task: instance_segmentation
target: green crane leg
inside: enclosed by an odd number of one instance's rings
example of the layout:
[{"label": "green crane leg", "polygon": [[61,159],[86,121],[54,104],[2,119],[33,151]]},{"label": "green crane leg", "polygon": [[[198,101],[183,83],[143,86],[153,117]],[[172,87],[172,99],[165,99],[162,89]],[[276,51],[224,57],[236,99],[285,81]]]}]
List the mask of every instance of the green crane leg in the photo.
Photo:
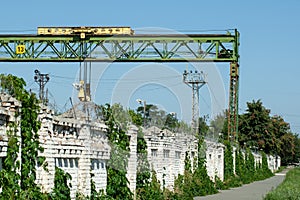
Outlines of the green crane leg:
[{"label": "green crane leg", "polygon": [[237,62],[234,62],[230,63],[230,82],[229,101],[228,121],[228,140],[230,140],[238,142],[238,97],[239,77],[239,66]]}]

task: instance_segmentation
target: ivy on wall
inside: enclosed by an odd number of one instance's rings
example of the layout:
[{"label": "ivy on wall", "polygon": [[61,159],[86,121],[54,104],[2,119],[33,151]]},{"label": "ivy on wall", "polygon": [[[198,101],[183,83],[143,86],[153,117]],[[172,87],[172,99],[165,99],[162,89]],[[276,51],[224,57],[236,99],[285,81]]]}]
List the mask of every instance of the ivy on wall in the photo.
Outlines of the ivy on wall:
[{"label": "ivy on wall", "polygon": [[128,200],[133,199],[133,195],[128,186],[129,181],[127,180],[126,175],[129,153],[130,152],[129,145],[129,139],[124,130],[121,129],[116,122],[112,113],[111,105],[107,104],[103,108],[104,120],[107,127],[107,134],[109,142],[111,147],[110,158],[107,164],[107,183],[106,192],[107,196],[111,197],[117,200]]},{"label": "ivy on wall", "polygon": [[[5,163],[4,167],[5,169],[1,171],[0,180],[2,190],[1,195],[7,197],[7,199],[40,199],[45,198],[41,191],[40,187],[35,183],[36,179],[36,166],[42,166],[46,167],[45,158],[37,156],[39,152],[43,152],[43,148],[40,145],[38,131],[40,128],[40,123],[37,118],[40,107],[39,106],[39,102],[35,95],[25,90],[26,83],[23,79],[12,75],[6,75],[0,74],[0,84],[2,91],[14,97],[23,104],[19,113],[16,113],[16,117],[20,117],[20,124],[14,123],[10,124],[10,131],[7,132],[8,140],[7,156],[4,162]],[[20,136],[16,135],[18,126],[20,126]]]}]

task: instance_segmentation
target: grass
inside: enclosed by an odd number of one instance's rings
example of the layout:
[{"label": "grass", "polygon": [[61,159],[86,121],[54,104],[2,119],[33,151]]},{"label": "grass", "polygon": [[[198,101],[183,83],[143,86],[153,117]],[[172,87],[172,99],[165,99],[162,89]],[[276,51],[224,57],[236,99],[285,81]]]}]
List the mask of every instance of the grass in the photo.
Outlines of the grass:
[{"label": "grass", "polygon": [[300,169],[299,167],[291,170],[286,174],[286,177],[284,181],[274,190],[268,193],[264,199],[265,200],[300,200]]},{"label": "grass", "polygon": [[283,171],[283,170],[287,168],[286,166],[280,166],[279,169],[274,173],[279,173]]}]

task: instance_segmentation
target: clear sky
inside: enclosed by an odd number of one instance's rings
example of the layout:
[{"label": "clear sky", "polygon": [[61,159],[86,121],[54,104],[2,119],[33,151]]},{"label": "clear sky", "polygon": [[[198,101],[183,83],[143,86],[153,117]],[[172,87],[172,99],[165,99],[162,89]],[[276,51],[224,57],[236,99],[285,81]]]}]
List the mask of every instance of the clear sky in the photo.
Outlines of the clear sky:
[{"label": "clear sky", "polygon": [[[237,28],[241,34],[240,56],[240,92],[239,105],[241,114],[246,108],[246,102],[260,99],[267,108],[271,109],[273,115],[280,115],[291,124],[292,131],[300,133],[300,93],[299,89],[300,81],[299,51],[300,39],[300,2],[296,0],[281,1],[277,0],[252,1],[228,0],[203,1],[199,0],[187,1],[160,1],[156,0],[148,1],[102,1],[98,0],[74,1],[63,0],[41,1],[32,0],[22,1],[1,1],[0,27],[1,32],[35,33],[37,26],[129,26],[136,30],[145,27],[158,27],[177,31],[188,30],[221,30]],[[149,85],[138,81],[148,79],[137,74],[143,64],[121,64],[111,66],[100,73],[100,80],[97,80],[97,88],[94,100],[99,103],[109,102],[112,98],[118,99],[114,94],[127,90],[118,86],[134,82],[137,86],[129,86],[136,89],[127,92],[129,102],[127,106],[137,108],[136,98],[144,99],[148,102],[159,105],[168,112],[176,111],[183,120],[190,120],[186,116],[190,115],[190,109],[185,106],[189,102],[182,102],[182,97],[191,100],[191,90],[186,86],[180,84],[182,71],[186,68],[185,64],[169,64],[165,66],[156,65],[153,69],[171,70],[163,73],[154,70],[148,78]],[[33,80],[34,69],[38,69],[43,73],[49,73],[51,78],[47,86],[50,92],[60,109],[69,106],[68,99],[72,95],[73,85],[80,64],[74,63],[69,64],[53,63],[0,63],[1,73],[11,73],[24,78],[28,84],[28,88],[37,89],[37,85]],[[200,115],[213,113],[213,104],[220,109],[227,106],[229,73],[228,64],[214,65],[214,70],[211,71],[210,66],[199,66],[210,78],[212,73],[215,77],[209,81],[209,85],[202,88],[200,94]],[[161,82],[162,78],[166,82]]]}]

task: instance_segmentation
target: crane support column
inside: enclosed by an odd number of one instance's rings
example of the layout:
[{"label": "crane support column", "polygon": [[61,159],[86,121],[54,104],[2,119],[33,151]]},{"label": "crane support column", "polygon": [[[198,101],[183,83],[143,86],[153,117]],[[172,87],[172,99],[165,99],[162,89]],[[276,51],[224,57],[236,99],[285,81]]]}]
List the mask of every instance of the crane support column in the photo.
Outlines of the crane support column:
[{"label": "crane support column", "polygon": [[228,120],[228,140],[237,141],[238,141],[238,97],[239,77],[239,64],[236,62],[231,62],[230,65],[230,80],[229,97],[229,101]]}]

